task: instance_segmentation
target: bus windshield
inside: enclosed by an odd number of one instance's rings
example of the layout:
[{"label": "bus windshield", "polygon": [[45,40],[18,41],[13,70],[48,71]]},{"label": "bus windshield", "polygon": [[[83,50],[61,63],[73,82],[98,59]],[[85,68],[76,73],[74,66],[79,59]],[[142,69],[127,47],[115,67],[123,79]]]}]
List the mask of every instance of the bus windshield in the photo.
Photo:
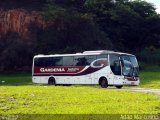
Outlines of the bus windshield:
[{"label": "bus windshield", "polygon": [[127,55],[123,55],[122,57],[121,55],[122,63],[122,72],[124,76],[133,76],[138,77],[139,75],[139,68],[137,60],[135,56]]}]

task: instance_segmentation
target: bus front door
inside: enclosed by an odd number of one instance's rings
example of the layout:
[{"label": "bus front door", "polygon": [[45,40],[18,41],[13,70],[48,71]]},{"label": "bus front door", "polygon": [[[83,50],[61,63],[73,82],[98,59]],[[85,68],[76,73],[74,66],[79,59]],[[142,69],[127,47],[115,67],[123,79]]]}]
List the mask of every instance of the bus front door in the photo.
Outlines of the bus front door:
[{"label": "bus front door", "polygon": [[121,69],[121,64],[120,60],[116,60],[115,62],[114,60],[114,65],[112,70],[114,75],[113,76],[114,85],[122,85],[123,84],[122,80]]}]

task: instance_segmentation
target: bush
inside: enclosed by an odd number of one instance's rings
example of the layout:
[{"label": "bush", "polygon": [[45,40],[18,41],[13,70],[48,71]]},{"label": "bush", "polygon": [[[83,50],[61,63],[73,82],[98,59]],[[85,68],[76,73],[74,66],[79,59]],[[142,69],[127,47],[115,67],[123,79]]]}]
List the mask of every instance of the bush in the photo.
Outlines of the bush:
[{"label": "bush", "polygon": [[144,63],[152,65],[159,65],[160,67],[160,49],[149,48],[145,48],[144,51],[143,49],[139,56],[139,60],[143,62]]},{"label": "bush", "polygon": [[3,51],[1,54],[0,63],[0,67],[1,71],[23,71],[30,70],[31,72],[32,60],[33,55],[32,51],[32,47],[29,45],[21,41],[14,41],[13,43],[8,45]]}]

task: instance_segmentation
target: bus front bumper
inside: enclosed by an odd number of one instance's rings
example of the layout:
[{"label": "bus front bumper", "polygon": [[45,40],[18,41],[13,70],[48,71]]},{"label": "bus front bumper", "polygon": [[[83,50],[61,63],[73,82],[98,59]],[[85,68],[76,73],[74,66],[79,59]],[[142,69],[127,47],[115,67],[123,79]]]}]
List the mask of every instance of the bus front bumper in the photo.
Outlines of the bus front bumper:
[{"label": "bus front bumper", "polygon": [[141,80],[133,81],[123,80],[123,85],[131,86],[135,86],[139,85],[140,81]]}]

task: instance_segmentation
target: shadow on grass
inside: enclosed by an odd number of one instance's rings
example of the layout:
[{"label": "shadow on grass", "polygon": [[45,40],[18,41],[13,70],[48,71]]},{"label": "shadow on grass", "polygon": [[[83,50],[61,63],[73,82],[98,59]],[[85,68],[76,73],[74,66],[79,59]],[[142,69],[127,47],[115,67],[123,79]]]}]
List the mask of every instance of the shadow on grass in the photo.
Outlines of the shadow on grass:
[{"label": "shadow on grass", "polygon": [[32,78],[31,73],[16,73],[12,74],[1,74],[0,77],[0,86],[20,86],[29,85],[33,85],[32,80]]}]

